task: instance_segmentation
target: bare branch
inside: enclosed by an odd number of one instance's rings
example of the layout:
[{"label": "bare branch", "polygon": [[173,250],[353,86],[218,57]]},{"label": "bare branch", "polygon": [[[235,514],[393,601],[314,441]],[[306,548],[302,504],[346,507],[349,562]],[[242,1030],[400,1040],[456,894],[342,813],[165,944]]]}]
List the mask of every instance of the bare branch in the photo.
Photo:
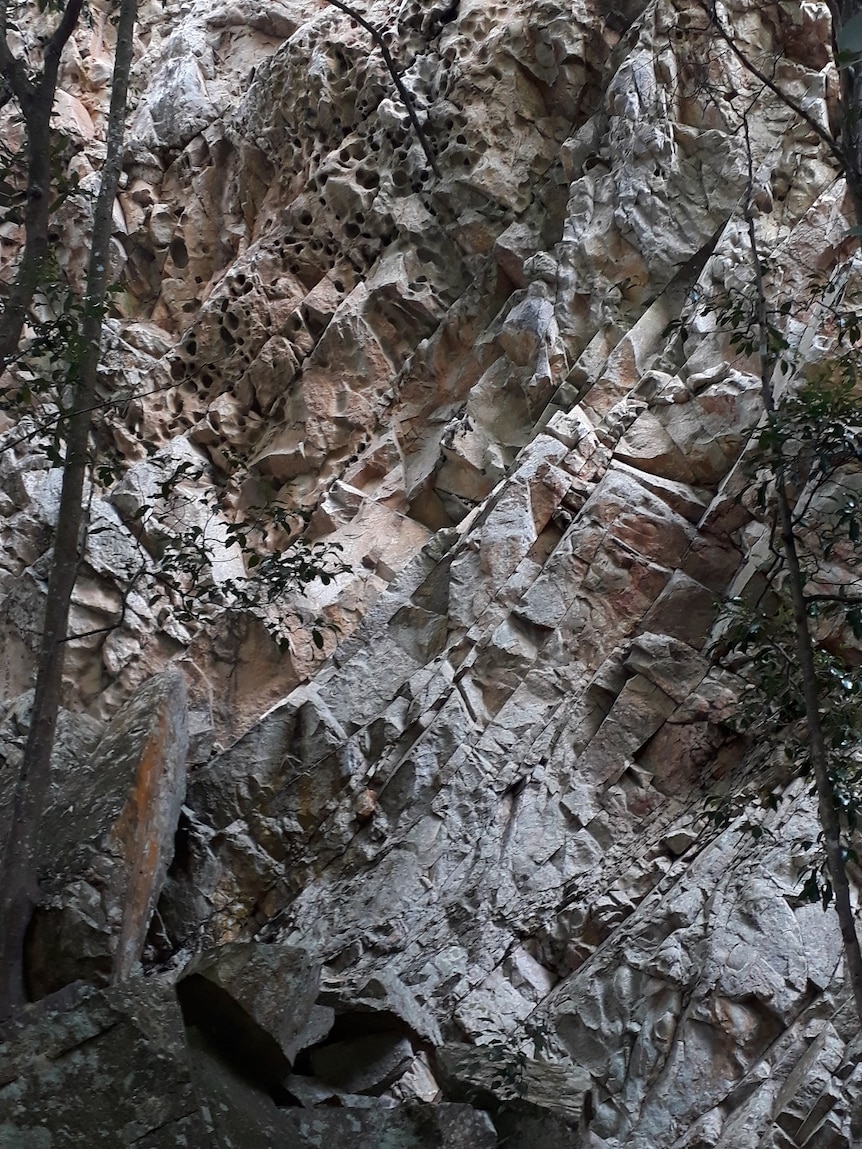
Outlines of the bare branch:
[{"label": "bare branch", "polygon": [[862,605],[862,596],[854,595],[844,595],[840,593],[825,593],[821,594],[806,594],[805,599],[807,603],[827,602],[831,602],[849,606]]},{"label": "bare branch", "polygon": [[721,38],[747,70],[810,127],[822,142],[827,146],[846,174],[848,162],[841,144],[827,131],[795,100],[784,89],[757,66],[737,45],[731,34],[724,26],[717,12],[715,0],[711,4],[703,0],[696,0]]},{"label": "bare branch", "polygon": [[411,122],[431,168],[437,178],[443,179],[424,130],[418,118],[413,97],[401,79],[381,32],[349,5],[340,0],[328,0],[326,1],[346,14],[368,32],[380,50],[385,64],[404,104]]},{"label": "bare branch", "polygon": [[64,48],[76,26],[83,6],[83,0],[68,0],[60,21],[58,25],[45,47],[44,54],[46,61],[56,59],[59,63],[60,56]]},{"label": "bare branch", "polygon": [[[106,625],[83,632],[66,635],[60,642],[64,643],[83,639],[103,634],[107,635],[123,626],[127,613],[129,596],[141,576],[146,572],[149,556],[138,539],[137,544],[145,556],[138,569],[129,580],[122,594],[120,612],[114,621]],[[103,644],[99,644],[100,650]]]}]

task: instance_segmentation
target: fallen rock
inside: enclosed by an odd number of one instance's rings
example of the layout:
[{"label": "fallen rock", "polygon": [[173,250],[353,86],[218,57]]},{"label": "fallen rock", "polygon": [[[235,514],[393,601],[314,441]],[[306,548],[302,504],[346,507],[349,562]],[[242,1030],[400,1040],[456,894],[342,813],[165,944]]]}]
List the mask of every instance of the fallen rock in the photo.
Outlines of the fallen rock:
[{"label": "fallen rock", "polygon": [[273,1097],[266,1068],[245,1048],[246,1057],[225,1057],[196,1025],[186,1031],[173,988],[164,982],[137,980],[102,990],[84,989],[69,1009],[31,1006],[0,1047],[0,1145],[5,1149],[46,1146],[56,1149],[182,1149],[274,1149],[275,1145],[299,1149],[362,1149],[384,1145],[399,1149],[494,1149],[498,1142],[488,1116],[466,1104],[383,1104],[373,1099],[359,1099],[362,1108],[283,1108]]},{"label": "fallen rock", "polygon": [[155,982],[137,981],[97,991],[85,991],[83,1000],[67,1011],[33,1006],[0,1048],[0,1145],[5,1149],[42,1146],[71,1149],[85,1145],[98,1149],[121,1149],[132,1145],[154,1149],[211,1149],[209,1138],[193,1080],[181,1014],[172,987]]},{"label": "fallen rock", "polygon": [[346,1093],[379,1095],[398,1080],[414,1059],[413,1047],[407,1038],[393,1033],[380,1033],[324,1045],[310,1052],[310,1062],[314,1075],[325,1083]]},{"label": "fallen rock", "polygon": [[226,1060],[237,1063],[255,1063],[257,1077],[277,1087],[290,1070],[299,1037],[308,1027],[318,990],[319,968],[306,951],[282,946],[253,943],[230,943],[194,958],[185,969],[176,987],[186,1025],[198,1027]]},{"label": "fallen rock", "polygon": [[185,681],[180,672],[168,668],[140,688],[114,718],[88,758],[76,763],[74,769],[53,771],[50,800],[41,828],[40,872],[46,880],[43,899],[34,916],[27,947],[26,966],[31,996],[40,997],[78,979],[128,978],[140,960],[150,921],[173,851],[175,831],[185,793],[187,742]]},{"label": "fallen rock", "polygon": [[491,1113],[500,1142],[522,1149],[576,1149],[591,1144],[581,1136],[586,1132],[592,1112],[592,1084],[588,1074],[577,1072],[570,1067],[535,1060],[514,1049],[496,1043],[488,1046],[471,1047],[448,1045],[436,1051],[437,1074],[445,1097],[468,1100]]}]

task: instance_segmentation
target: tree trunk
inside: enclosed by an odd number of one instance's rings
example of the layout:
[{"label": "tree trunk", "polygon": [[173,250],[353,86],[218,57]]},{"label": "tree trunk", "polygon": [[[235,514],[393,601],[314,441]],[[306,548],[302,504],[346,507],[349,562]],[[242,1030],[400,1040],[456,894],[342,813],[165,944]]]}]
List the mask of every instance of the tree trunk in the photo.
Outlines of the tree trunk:
[{"label": "tree trunk", "polygon": [[[850,888],[841,843],[841,823],[829,774],[829,760],[820,719],[821,699],[808,616],[804,574],[800,564],[786,479],[780,436],[774,436],[773,469],[781,547],[793,613],[796,651],[801,671],[809,756],[818,799],[818,816],[823,835],[827,868],[832,886],[842,939],[846,967],[858,1017],[862,1024],[862,957],[850,895]],[[772,382],[776,364],[774,355],[770,352],[767,335],[769,324],[766,298],[754,222],[749,203],[745,206],[757,297],[761,394],[769,423],[775,422],[776,412]]]},{"label": "tree trunk", "polygon": [[48,240],[50,209],[52,200],[51,143],[50,117],[53,107],[62,52],[79,19],[83,0],[69,0],[57,28],[45,47],[42,75],[37,84],[28,80],[20,61],[10,51],[6,37],[7,3],[0,5],[0,71],[7,87],[19,104],[24,117],[27,136],[28,162],[25,211],[24,216],[25,244],[13,284],[0,316],[0,366],[17,352],[29,308],[45,268],[50,249]]},{"label": "tree trunk", "polygon": [[847,185],[852,201],[857,224],[862,226],[862,121],[859,114],[862,109],[862,62],[853,62],[842,65],[839,60],[839,45],[842,29],[862,11],[860,0],[827,0],[832,20],[832,44],[834,57],[838,65],[841,89],[841,109],[839,142],[842,164]]},{"label": "tree trunk", "polygon": [[50,572],[30,729],[14,797],[12,823],[3,866],[4,891],[0,911],[4,928],[0,943],[0,1019],[13,1013],[25,1001],[24,952],[26,933],[38,893],[38,835],[50,780],[50,764],[60,703],[66,639],[71,598],[76,578],[84,517],[83,491],[89,460],[89,436],[96,391],[103,314],[107,289],[113,206],[121,168],[127,96],[138,0],[121,0],[107,136],[107,151],[94,217],[92,240],[72,413],[68,416],[62,490]]},{"label": "tree trunk", "polygon": [[792,603],[797,652],[802,679],[809,754],[817,792],[819,821],[822,829],[827,867],[834,894],[835,907],[839,922],[847,971],[859,1019],[862,1024],[862,957],[850,895],[850,889],[841,842],[841,824],[829,775],[828,758],[820,717],[820,691],[815,667],[813,642],[809,630],[804,576],[800,566],[792,522],[792,515],[786,491],[783,467],[776,468],[776,501],[789,590]]},{"label": "tree trunk", "polygon": [[50,120],[54,92],[46,99],[41,91],[25,113],[28,144],[27,186],[24,217],[25,244],[14,281],[0,316],[0,363],[9,361],[18,350],[22,331],[33,296],[43,274],[50,250],[48,236],[51,199]]},{"label": "tree trunk", "polygon": [[[862,957],[850,896],[850,888],[841,843],[841,821],[829,776],[828,757],[821,721],[821,698],[814,657],[814,645],[809,626],[804,574],[800,565],[781,448],[774,449],[773,468],[781,543],[793,611],[796,649],[803,681],[803,697],[808,733],[808,747],[818,800],[818,814],[824,838],[826,861],[838,914],[848,975],[859,1020],[862,1024]],[[839,57],[841,30],[862,11],[862,0],[827,0],[832,20],[832,45],[841,80],[841,115],[839,139],[834,138],[770,76],[761,71],[736,45],[731,31],[723,25],[714,0],[698,0],[717,31],[743,65],[812,128],[842,167],[858,227],[862,228],[862,63],[841,64]],[[760,340],[761,392],[769,421],[776,419],[772,380],[776,364],[768,344],[769,318],[751,204],[753,174],[747,118],[743,123],[748,147],[749,181],[745,214],[747,222],[755,281]]]}]

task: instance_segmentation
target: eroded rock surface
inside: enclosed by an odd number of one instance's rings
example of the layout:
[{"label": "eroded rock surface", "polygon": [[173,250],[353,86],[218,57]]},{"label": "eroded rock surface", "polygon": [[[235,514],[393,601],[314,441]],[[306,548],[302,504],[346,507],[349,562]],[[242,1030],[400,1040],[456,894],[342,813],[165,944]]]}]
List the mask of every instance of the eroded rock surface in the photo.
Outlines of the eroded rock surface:
[{"label": "eroded rock surface", "polygon": [[[234,1145],[285,1137],[289,1144],[520,1145],[601,1145],[625,1149],[848,1149],[862,1138],[860,1050],[832,915],[799,896],[818,822],[811,796],[776,751],[750,745],[738,723],[738,681],[712,662],[708,641],[721,596],[760,586],[770,529],[747,492],[746,448],[761,417],[757,362],[738,354],[699,301],[750,282],[746,191],[775,285],[801,299],[812,271],[858,283],[844,187],[821,140],[757,83],[687,0],[417,3],[376,0],[362,11],[386,33],[442,174],[436,179],[368,35],[325,2],[145,7],[116,239],[117,308],[106,351],[109,370],[134,392],[108,430],[132,468],[115,488],[93,491],[91,532],[75,605],[75,632],[123,619],[107,639],[70,642],[69,741],[95,770],[97,725],[167,662],[182,669],[191,692],[192,771],[169,786],[174,852],[145,950],[144,965],[196,977],[219,987],[197,999],[247,1011],[285,1059],[246,1081],[187,1009],[179,1094],[196,1075],[226,1122],[200,1144]],[[340,544],[351,570],[290,600],[289,651],[280,655],[257,615],[213,614],[200,629],[147,598],[172,510],[159,504],[160,476],[173,459],[195,462],[189,505],[228,477],[238,455],[251,467],[231,514],[265,490],[307,518],[306,537]],[[11,426],[0,441],[4,691],[12,746],[30,677],[59,479],[34,440]],[[824,125],[833,111],[827,4],[727,4],[740,47],[776,64],[775,77]],[[66,65],[63,117],[82,177],[96,170],[112,27],[99,15]],[[714,826],[705,806],[756,777],[778,806]],[[795,314],[788,329],[805,365],[829,355],[830,329],[815,307]],[[314,970],[291,1022],[266,995],[300,951]],[[73,280],[84,264],[80,220],[64,221],[64,267]],[[28,1069],[1,1099],[17,1121],[31,1109]],[[244,985],[210,970],[257,945]],[[335,625],[319,653],[307,626],[316,616]],[[457,1046],[481,1063],[462,1073],[446,1060]],[[748,155],[740,116],[750,106]]]}]

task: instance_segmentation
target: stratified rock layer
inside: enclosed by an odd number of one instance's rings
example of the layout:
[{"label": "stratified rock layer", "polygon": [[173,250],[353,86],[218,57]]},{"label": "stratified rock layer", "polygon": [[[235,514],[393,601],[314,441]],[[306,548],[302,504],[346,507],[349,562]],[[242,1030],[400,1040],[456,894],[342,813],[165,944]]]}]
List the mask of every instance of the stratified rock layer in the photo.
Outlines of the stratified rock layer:
[{"label": "stratified rock layer", "polygon": [[[362,11],[386,33],[442,175],[436,179],[368,35],[327,4],[283,2],[258,12],[248,3],[144,11],[138,83],[117,232],[120,316],[112,324],[108,364],[139,391],[111,432],[136,467],[93,508],[105,530],[91,536],[76,605],[81,632],[118,613],[117,575],[135,568],[134,514],[151,503],[170,460],[196,461],[198,492],[228,472],[236,451],[252,462],[251,483],[309,515],[308,537],[341,543],[352,573],[309,587],[282,658],[255,617],[217,619],[197,633],[135,591],[118,628],[98,649],[72,642],[70,703],[102,716],[178,651],[194,692],[194,764],[146,960],[178,967],[189,953],[253,939],[306,952],[322,978],[279,1102],[304,1107],[297,1145],[365,1137],[385,1119],[412,1145],[417,1099],[481,1104],[511,1145],[582,1143],[636,1149],[848,1149],[860,1139],[860,1055],[833,916],[798,894],[818,825],[811,797],[777,752],[750,746],[738,728],[736,679],[711,663],[707,643],[721,597],[761,585],[769,533],[748,496],[745,451],[761,415],[757,362],[736,354],[700,301],[750,283],[747,196],[776,290],[801,299],[810,272],[858,277],[843,187],[819,138],[748,74],[693,2],[375,2]],[[16,429],[6,431],[3,525],[6,694],[27,687],[58,478]],[[827,5],[728,5],[739,43],[823,123],[832,115]],[[85,168],[103,79],[83,83],[110,44],[110,26],[97,23],[67,82]],[[715,827],[705,805],[755,775],[779,806]],[[787,326],[804,366],[829,354],[829,330],[817,308],[800,308]],[[202,1050],[195,1054],[228,1111],[280,1124]],[[422,1145],[490,1135],[483,1115],[443,1109]],[[340,629],[319,656],[301,622],[320,614]],[[84,254],[72,219],[66,231],[68,274],[78,274]],[[452,1046],[466,1041],[489,1049],[462,1072]],[[170,531],[170,509],[154,505],[143,531]],[[407,1104],[395,1117],[365,1108],[370,1097]],[[138,455],[137,431],[161,447],[152,461]],[[516,1102],[506,1121],[481,1091]],[[210,698],[219,746],[209,759]]]}]

